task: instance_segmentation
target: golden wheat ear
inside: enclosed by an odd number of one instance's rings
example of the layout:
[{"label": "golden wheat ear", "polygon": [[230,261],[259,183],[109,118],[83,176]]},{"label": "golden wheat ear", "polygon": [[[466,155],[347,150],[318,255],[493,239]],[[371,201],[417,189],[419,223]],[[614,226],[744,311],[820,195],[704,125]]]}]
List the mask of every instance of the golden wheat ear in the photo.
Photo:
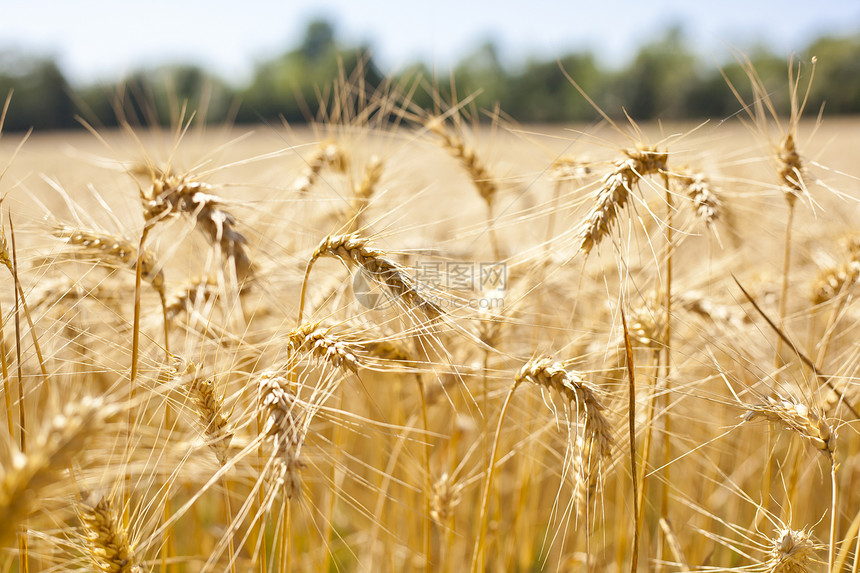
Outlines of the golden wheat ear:
[{"label": "golden wheat ear", "polygon": [[137,264],[139,259],[143,279],[147,281],[164,301],[166,296],[164,274],[158,265],[155,255],[146,249],[140,255],[136,245],[120,236],[91,229],[80,228],[57,222],[53,231],[54,236],[65,241],[73,250],[81,253],[97,263],[109,266],[124,266],[133,270]]},{"label": "golden wheat ear", "polygon": [[14,535],[19,524],[35,510],[40,495],[53,486],[66,480],[66,470],[85,449],[91,438],[96,435],[106,419],[116,412],[116,407],[107,405],[103,399],[87,397],[66,406],[61,413],[53,417],[45,428],[29,441],[26,452],[14,451],[13,456],[0,470],[0,543],[4,543]]},{"label": "golden wheat ear", "polygon": [[264,422],[261,434],[271,441],[274,449],[275,462],[273,480],[282,487],[287,498],[298,498],[301,494],[301,470],[306,466],[301,456],[301,450],[307,430],[304,409],[289,390],[286,378],[274,371],[266,371],[259,378],[260,413]]},{"label": "golden wheat ear", "polygon": [[418,283],[402,266],[385,256],[385,252],[373,246],[369,240],[355,233],[347,235],[331,235],[323,239],[312,255],[308,263],[300,295],[299,316],[298,322],[301,324],[308,277],[313,265],[319,258],[327,256],[339,259],[347,266],[365,271],[372,280],[382,286],[398,301],[404,303],[409,310],[420,310],[429,320],[439,319],[444,313],[440,307],[420,293]]},{"label": "golden wheat ear", "polygon": [[596,193],[593,206],[577,231],[578,249],[586,256],[610,234],[618,216],[627,203],[634,188],[644,176],[667,172],[668,152],[660,151],[655,147],[643,146],[637,149],[624,151],[629,158],[617,162],[614,170],[604,176]]},{"label": "golden wheat ear", "polygon": [[142,569],[136,562],[135,552],[129,541],[129,534],[123,524],[122,517],[115,504],[108,497],[91,495],[77,506],[83,524],[89,552],[90,561],[95,571],[106,573],[142,573]]},{"label": "golden wheat ear", "polygon": [[764,565],[768,568],[768,573],[808,573],[815,570],[815,556],[821,547],[813,541],[809,532],[804,529],[796,530],[786,528],[776,533],[776,537],[772,540],[771,557]]},{"label": "golden wheat ear", "polygon": [[231,264],[236,277],[240,284],[252,278],[253,266],[247,249],[248,239],[238,228],[237,218],[225,208],[222,200],[214,194],[212,186],[187,176],[167,175],[155,179],[148,193],[142,193],[145,220],[153,225],[171,216],[181,214],[191,219],[213,246],[217,247],[224,261]]}]

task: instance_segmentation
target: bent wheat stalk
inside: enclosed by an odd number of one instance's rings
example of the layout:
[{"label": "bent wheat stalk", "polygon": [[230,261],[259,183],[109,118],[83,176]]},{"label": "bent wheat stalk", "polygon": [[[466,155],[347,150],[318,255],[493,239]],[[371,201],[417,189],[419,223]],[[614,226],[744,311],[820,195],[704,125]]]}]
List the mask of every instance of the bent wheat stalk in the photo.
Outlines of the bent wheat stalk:
[{"label": "bent wheat stalk", "polygon": [[[576,454],[580,460],[592,460],[596,457],[598,469],[601,461],[610,455],[612,443],[611,427],[604,413],[604,407],[596,395],[596,387],[589,383],[578,372],[566,370],[561,364],[547,357],[542,357],[529,361],[518,372],[503,403],[490,453],[489,464],[482,494],[479,518],[480,529],[473,553],[471,570],[475,572],[484,570],[484,558],[490,491],[491,491],[501,430],[512,396],[520,384],[527,381],[550,391],[559,393],[582,421],[584,440],[576,442],[579,450]],[[599,478],[590,471],[596,466],[593,462],[580,462],[580,471],[588,472],[582,479],[591,484]]]}]

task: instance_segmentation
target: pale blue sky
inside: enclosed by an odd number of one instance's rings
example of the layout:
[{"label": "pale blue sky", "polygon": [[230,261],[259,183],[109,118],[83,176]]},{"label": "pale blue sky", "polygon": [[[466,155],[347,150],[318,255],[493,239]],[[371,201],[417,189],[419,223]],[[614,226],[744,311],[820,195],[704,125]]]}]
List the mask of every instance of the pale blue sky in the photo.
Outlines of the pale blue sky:
[{"label": "pale blue sky", "polygon": [[696,47],[707,58],[724,61],[729,46],[748,47],[758,40],[787,55],[821,33],[860,33],[860,2],[853,0],[722,0],[717,2],[688,0],[623,1],[619,0],[499,0],[495,1],[433,0],[422,2],[383,0],[284,0],[200,1],[46,0],[3,0],[0,4],[0,49],[14,47],[55,56],[71,80],[78,83],[102,79],[113,79],[133,69],[169,61],[186,61],[200,64],[237,83],[247,78],[254,63],[296,45],[309,18],[324,15],[331,18],[345,43],[368,41],[387,73],[420,58],[441,70],[488,38],[497,39],[508,62],[525,61],[529,56],[550,57],[575,49],[590,48],[606,63],[621,64],[643,43],[672,23],[683,23]]}]

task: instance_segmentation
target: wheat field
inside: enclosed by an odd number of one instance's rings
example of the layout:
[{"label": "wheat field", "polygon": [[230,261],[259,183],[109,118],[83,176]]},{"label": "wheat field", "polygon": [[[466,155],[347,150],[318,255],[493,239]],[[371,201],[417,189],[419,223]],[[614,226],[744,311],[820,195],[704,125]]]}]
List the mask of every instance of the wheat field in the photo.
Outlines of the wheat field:
[{"label": "wheat field", "polygon": [[782,88],[794,105],[786,117],[769,108],[769,95],[750,69],[751,100],[738,85],[738,115],[694,125],[602,120],[579,126],[521,126],[497,113],[480,125],[469,99],[422,111],[394,88],[365,99],[359,86],[342,81],[330,109],[310,128],[207,126],[189,110],[178,110],[173,128],[146,128],[128,115],[124,129],[29,135],[5,133],[0,141],[4,279],[0,299],[4,424],[0,432],[0,527],[2,571],[678,571],[857,572],[860,567],[860,400],[857,289],[860,268],[858,119],[816,117],[802,106],[806,85],[793,71]]}]

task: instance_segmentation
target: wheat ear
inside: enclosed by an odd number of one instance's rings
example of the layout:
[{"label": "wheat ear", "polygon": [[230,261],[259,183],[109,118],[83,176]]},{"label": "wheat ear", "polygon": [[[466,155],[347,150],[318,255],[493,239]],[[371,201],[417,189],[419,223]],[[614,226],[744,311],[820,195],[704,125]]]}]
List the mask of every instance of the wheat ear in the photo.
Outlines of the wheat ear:
[{"label": "wheat ear", "polygon": [[771,556],[766,565],[768,573],[810,573],[813,569],[814,557],[818,548],[806,530],[793,530],[788,527],[777,533],[777,538],[772,541]]},{"label": "wheat ear", "polygon": [[321,144],[308,161],[306,166],[292,184],[292,190],[298,193],[308,193],[317,180],[323,168],[327,166],[332,168],[335,172],[344,173],[347,169],[348,162],[345,151],[336,143],[328,141]]},{"label": "wheat ear", "polygon": [[668,155],[665,151],[661,152],[653,147],[640,146],[640,148],[624,151],[628,158],[617,162],[613,171],[604,176],[597,191],[594,204],[577,232],[579,250],[586,255],[610,233],[619,213],[625,206],[634,187],[644,176],[658,173],[665,172]]},{"label": "wheat ear", "polygon": [[466,145],[463,139],[447,130],[442,118],[435,117],[427,120],[424,125],[429,131],[438,137],[441,144],[449,153],[453,157],[457,159],[469,175],[472,182],[479,194],[486,204],[490,238],[494,255],[497,260],[501,260],[501,256],[497,236],[493,227],[494,217],[493,208],[497,194],[498,188],[491,174],[474,149]]},{"label": "wheat ear", "polygon": [[528,381],[541,387],[561,394],[569,404],[574,406],[577,417],[584,419],[584,441],[577,440],[578,470],[586,474],[578,476],[586,482],[590,490],[598,478],[600,462],[611,454],[612,442],[611,427],[604,413],[604,407],[597,396],[597,389],[576,372],[567,370],[559,363],[547,357],[540,357],[527,362],[518,372],[503,404],[491,450],[483,492],[479,517],[480,531],[473,553],[471,571],[483,571],[485,542],[487,530],[487,517],[489,510],[489,496],[492,484],[502,425],[515,390],[524,382]]},{"label": "wheat ear", "polygon": [[224,398],[218,392],[213,378],[209,377],[204,378],[199,375],[199,368],[190,363],[187,370],[193,370],[194,374],[193,378],[188,385],[188,390],[194,399],[198,415],[198,421],[207,439],[207,445],[212,449],[218,462],[223,466],[227,463],[229,456],[229,449],[233,434],[229,427],[228,414],[225,410],[223,404]]},{"label": "wheat ear", "polygon": [[768,395],[762,403],[745,405],[747,411],[743,418],[746,423],[761,417],[770,422],[777,423],[799,435],[833,462],[835,454],[835,437],[823,415],[818,414],[815,410],[791,398],[779,396],[775,398]]},{"label": "wheat ear", "polygon": [[708,176],[701,172],[695,172],[687,174],[675,174],[673,178],[681,188],[682,192],[687,195],[697,216],[709,227],[718,220],[722,209],[722,202],[713,187]]},{"label": "wheat ear", "polygon": [[147,222],[161,220],[173,214],[180,213],[192,218],[197,226],[207,237],[211,243],[219,247],[222,257],[226,260],[232,260],[237,280],[242,281],[250,277],[253,272],[252,264],[246,248],[248,240],[237,228],[237,219],[223,207],[223,201],[212,193],[212,187],[208,184],[185,177],[166,175],[155,180],[148,194],[142,194],[144,209],[144,217]]},{"label": "wheat ear", "polygon": [[418,290],[418,283],[402,266],[384,256],[384,251],[373,247],[368,240],[357,234],[347,234],[345,235],[331,235],[323,239],[308,262],[300,297],[298,324],[302,323],[303,310],[307,283],[314,262],[320,258],[326,256],[338,258],[348,266],[357,267],[370,275],[375,282],[384,286],[394,298],[404,301],[410,308],[420,310],[430,319],[437,319],[443,315],[441,308],[424,297]]},{"label": "wheat ear", "polygon": [[76,228],[59,222],[54,228],[53,234],[64,241],[70,246],[93,258],[100,263],[113,266],[121,264],[133,270],[139,258],[142,278],[148,282],[164,301],[166,296],[164,275],[163,271],[159,268],[154,254],[146,249],[138,258],[138,249],[132,242],[118,236],[90,229]]},{"label": "wheat ear", "polygon": [[105,497],[101,497],[82,502],[79,509],[80,518],[83,524],[90,552],[90,560],[95,571],[105,573],[139,573],[143,570],[137,565],[133,549],[129,541],[128,533],[123,525],[122,520],[112,501]]},{"label": "wheat ear", "polygon": [[288,341],[287,345],[289,354],[293,356],[301,352],[305,352],[320,360],[330,364],[336,368],[343,368],[357,374],[359,367],[358,359],[356,353],[360,347],[332,333],[331,328],[324,327],[318,322],[304,324],[292,331],[288,336]]},{"label": "wheat ear", "polygon": [[363,177],[361,181],[355,188],[351,199],[347,225],[347,233],[355,232],[362,227],[361,221],[363,212],[366,210],[371,199],[382,176],[384,165],[382,159],[373,154],[365,168]]},{"label": "wheat ear", "polygon": [[43,490],[60,481],[66,468],[86,446],[90,438],[97,430],[101,423],[114,410],[105,405],[101,398],[84,398],[80,402],[68,405],[61,414],[54,416],[48,427],[33,440],[29,441],[27,452],[15,451],[11,462],[0,467],[0,543],[4,543],[13,535],[18,524],[28,516],[32,506]]},{"label": "wheat ear", "polygon": [[301,457],[301,450],[307,430],[304,418],[304,409],[299,405],[295,395],[288,390],[286,378],[275,372],[269,371],[262,374],[259,381],[260,407],[264,423],[260,433],[271,440],[277,457],[276,462],[274,480],[285,488],[285,495],[289,498],[301,496],[301,470],[306,466]]}]

